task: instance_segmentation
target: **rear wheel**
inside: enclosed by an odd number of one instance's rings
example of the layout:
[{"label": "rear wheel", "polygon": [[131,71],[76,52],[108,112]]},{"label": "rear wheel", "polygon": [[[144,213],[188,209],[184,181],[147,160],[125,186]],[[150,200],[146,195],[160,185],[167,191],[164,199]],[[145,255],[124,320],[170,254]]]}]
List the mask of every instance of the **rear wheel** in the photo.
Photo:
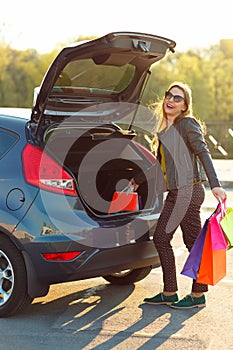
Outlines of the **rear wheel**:
[{"label": "rear wheel", "polygon": [[119,273],[115,273],[110,275],[103,276],[104,279],[113,284],[122,285],[132,284],[139,281],[143,279],[150,273],[152,268],[151,266],[146,266],[148,267],[145,267],[137,269],[120,271]]},{"label": "rear wheel", "polygon": [[22,310],[27,304],[31,303],[32,299],[28,296],[27,289],[27,278],[26,271],[23,258],[21,254],[14,245],[6,236],[0,235],[0,317],[5,317],[10,316]]}]

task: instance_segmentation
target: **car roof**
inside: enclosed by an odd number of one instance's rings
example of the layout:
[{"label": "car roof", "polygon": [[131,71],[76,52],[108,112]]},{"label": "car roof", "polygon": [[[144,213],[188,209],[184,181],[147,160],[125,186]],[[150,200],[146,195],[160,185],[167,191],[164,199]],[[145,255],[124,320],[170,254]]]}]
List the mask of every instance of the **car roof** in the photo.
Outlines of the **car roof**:
[{"label": "car roof", "polygon": [[15,117],[16,117],[29,120],[30,118],[31,113],[31,109],[29,108],[25,108],[7,107],[0,107],[0,115]]}]

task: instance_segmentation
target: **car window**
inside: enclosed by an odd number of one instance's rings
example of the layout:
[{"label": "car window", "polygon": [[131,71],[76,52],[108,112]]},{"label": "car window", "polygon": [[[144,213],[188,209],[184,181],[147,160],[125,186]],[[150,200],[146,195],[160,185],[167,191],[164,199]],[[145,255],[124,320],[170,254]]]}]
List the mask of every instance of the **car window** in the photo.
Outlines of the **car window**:
[{"label": "car window", "polygon": [[53,93],[65,92],[69,93],[72,88],[72,94],[75,94],[75,88],[77,94],[80,94],[82,89],[85,94],[88,92],[92,95],[104,94],[116,94],[126,89],[134,78],[135,72],[135,66],[128,63],[119,65],[107,64],[100,64],[91,59],[80,59],[82,60],[72,61],[63,69],[53,88]]},{"label": "car window", "polygon": [[2,128],[0,128],[0,158],[2,158],[10,149],[14,144],[18,141],[19,137],[18,135],[10,131],[6,130]]}]

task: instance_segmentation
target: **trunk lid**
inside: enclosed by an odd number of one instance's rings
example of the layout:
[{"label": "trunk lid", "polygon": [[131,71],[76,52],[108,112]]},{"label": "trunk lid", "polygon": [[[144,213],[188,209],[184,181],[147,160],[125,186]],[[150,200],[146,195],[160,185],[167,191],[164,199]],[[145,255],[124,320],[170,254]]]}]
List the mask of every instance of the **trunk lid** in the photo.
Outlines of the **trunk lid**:
[{"label": "trunk lid", "polygon": [[[119,103],[126,102],[129,104],[138,104],[151,65],[163,58],[168,50],[173,51],[176,43],[169,39],[155,35],[130,32],[115,32],[91,41],[76,43],[64,48],[58,55],[52,63],[45,75],[40,88],[36,90],[34,98],[34,105],[31,115],[31,122],[35,125],[35,134],[37,134],[39,128],[49,122],[60,122],[65,119],[72,117],[83,122],[82,120],[104,122],[112,122],[119,119]],[[84,110],[102,103],[110,103],[113,108],[99,111],[91,109],[85,113]]]}]

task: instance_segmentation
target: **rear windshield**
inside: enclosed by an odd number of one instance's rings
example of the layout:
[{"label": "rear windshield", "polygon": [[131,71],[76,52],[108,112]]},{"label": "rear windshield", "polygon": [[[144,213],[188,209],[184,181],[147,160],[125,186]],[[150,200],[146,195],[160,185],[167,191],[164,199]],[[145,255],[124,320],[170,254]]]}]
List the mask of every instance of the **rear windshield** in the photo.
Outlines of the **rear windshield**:
[{"label": "rear windshield", "polygon": [[133,79],[135,74],[135,66],[130,64],[119,65],[100,64],[95,62],[91,59],[80,59],[82,60],[72,61],[63,69],[53,88],[53,94],[57,94],[66,92],[80,95],[83,89],[84,94],[87,92],[93,95],[103,94],[117,94],[125,90],[129,86]]}]

